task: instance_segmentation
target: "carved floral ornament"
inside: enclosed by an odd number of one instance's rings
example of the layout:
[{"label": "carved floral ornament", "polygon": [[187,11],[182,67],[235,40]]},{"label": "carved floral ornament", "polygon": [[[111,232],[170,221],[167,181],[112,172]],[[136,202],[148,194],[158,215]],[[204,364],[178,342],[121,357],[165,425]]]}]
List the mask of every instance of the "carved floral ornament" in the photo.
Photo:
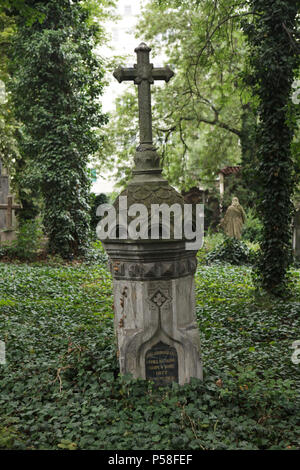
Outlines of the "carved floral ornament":
[{"label": "carved floral ornament", "polygon": [[191,256],[191,257],[184,259],[172,261],[162,261],[146,263],[125,261],[110,261],[109,265],[111,273],[115,279],[147,280],[152,279],[169,279],[183,277],[194,274],[197,266],[196,258]]}]

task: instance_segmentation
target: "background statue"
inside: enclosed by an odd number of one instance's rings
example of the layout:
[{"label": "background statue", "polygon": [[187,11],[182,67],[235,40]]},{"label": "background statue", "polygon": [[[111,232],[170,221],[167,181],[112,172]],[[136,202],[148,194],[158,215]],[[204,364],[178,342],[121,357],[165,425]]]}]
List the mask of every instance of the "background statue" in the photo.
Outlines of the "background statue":
[{"label": "background statue", "polygon": [[222,219],[220,225],[223,229],[226,235],[230,237],[233,237],[237,239],[241,238],[242,229],[243,225],[246,220],[246,215],[243,208],[239,203],[238,197],[233,197],[231,204],[226,211],[224,219]]}]

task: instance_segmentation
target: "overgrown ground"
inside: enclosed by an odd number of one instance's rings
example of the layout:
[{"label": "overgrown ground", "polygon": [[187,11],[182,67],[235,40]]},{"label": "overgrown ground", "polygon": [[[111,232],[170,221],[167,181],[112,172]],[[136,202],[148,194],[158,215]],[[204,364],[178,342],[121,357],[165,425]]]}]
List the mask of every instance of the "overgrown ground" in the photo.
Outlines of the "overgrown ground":
[{"label": "overgrown ground", "polygon": [[227,266],[200,266],[196,277],[197,297],[197,310],[202,346],[204,370],[204,381],[193,380],[191,385],[155,390],[150,383],[119,377],[113,334],[111,278],[104,264],[79,264],[74,266],[10,264],[0,263],[0,338],[6,342],[7,365],[0,365],[0,449],[152,449],[157,450],[186,449],[300,449],[299,366],[291,362],[292,343],[300,337],[300,282],[299,271],[294,271],[297,286],[295,298],[288,301],[273,301],[265,297],[256,295],[251,281],[250,268]]}]

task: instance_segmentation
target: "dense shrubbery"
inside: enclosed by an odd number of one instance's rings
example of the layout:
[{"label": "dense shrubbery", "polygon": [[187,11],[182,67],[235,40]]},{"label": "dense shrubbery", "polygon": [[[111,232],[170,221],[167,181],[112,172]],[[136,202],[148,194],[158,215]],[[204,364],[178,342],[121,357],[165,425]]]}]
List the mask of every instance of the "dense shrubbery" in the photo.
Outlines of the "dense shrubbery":
[{"label": "dense shrubbery", "polygon": [[262,239],[262,225],[259,219],[255,216],[254,211],[254,210],[250,208],[246,212],[246,221],[244,227],[243,226],[242,238],[251,242],[260,242]]},{"label": "dense shrubbery", "polygon": [[[39,258],[51,263],[55,261],[62,263],[63,261],[62,257],[58,255],[52,255],[47,252],[47,240],[43,235],[42,227],[40,219],[33,219],[22,223],[17,232],[17,238],[11,244],[0,244],[0,259],[20,261],[36,262]],[[80,262],[93,263],[98,262],[100,263],[107,262],[107,256],[100,241],[91,236],[88,247],[83,256],[76,259]],[[71,261],[76,261],[74,257]]]},{"label": "dense shrubbery", "polygon": [[206,257],[206,263],[219,262],[224,262],[229,263],[235,265],[239,265],[250,264],[254,261],[255,257],[255,253],[243,242],[234,238],[225,237],[224,241],[218,245],[211,251],[210,251]]},{"label": "dense shrubbery", "polygon": [[86,263],[105,263],[108,261],[108,257],[103,247],[101,242],[98,240],[91,242],[91,243],[89,248],[85,254],[83,261]]},{"label": "dense shrubbery", "polygon": [[17,231],[17,238],[10,244],[4,244],[0,246],[0,257],[12,258],[16,258],[23,261],[31,261],[36,259],[38,254],[39,249],[41,248],[43,236],[42,228],[40,219],[37,218],[33,220],[22,221]]},{"label": "dense shrubbery", "polygon": [[107,195],[103,193],[96,195],[95,193],[91,193],[90,196],[90,208],[91,206],[90,213],[91,220],[90,227],[91,225],[92,238],[96,239],[96,228],[98,223],[100,219],[100,217],[96,215],[97,208],[102,204],[108,203],[109,199]]},{"label": "dense shrubbery", "polygon": [[273,301],[266,297],[256,297],[249,268],[228,266],[201,266],[196,276],[197,312],[202,348],[204,371],[204,381],[195,380],[189,385],[156,390],[151,383],[119,376],[113,328],[111,278],[104,265],[82,264],[51,267],[42,263],[31,266],[0,264],[0,310],[1,314],[0,337],[6,341],[7,365],[0,365],[0,407],[1,413],[0,436],[0,448],[19,449],[177,449],[299,449],[299,430],[297,423],[299,412],[299,367],[291,362],[291,345],[299,328],[299,272],[297,298],[289,301]]}]

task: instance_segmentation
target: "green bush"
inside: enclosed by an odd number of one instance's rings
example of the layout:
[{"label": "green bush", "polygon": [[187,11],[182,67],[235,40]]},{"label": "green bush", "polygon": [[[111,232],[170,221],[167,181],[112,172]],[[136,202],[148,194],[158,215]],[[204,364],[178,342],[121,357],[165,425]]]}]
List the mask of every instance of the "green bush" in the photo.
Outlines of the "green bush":
[{"label": "green bush", "polygon": [[39,220],[38,218],[34,220],[29,220],[25,222],[20,226],[18,231],[17,238],[11,245],[10,252],[18,258],[24,260],[31,260],[36,258],[38,251],[41,246],[41,243],[43,235],[40,218]]},{"label": "green bush", "polygon": [[9,245],[2,245],[0,248],[0,258],[5,256],[11,258],[17,258],[26,261],[30,261],[36,259],[37,255],[42,243],[43,233],[41,223],[41,221],[38,217],[37,219],[31,220],[26,221],[21,224],[17,232],[17,238]]},{"label": "green bush", "polygon": [[206,256],[207,263],[218,262],[226,262],[235,265],[251,264],[254,260],[255,255],[253,251],[243,242],[234,238],[226,237],[224,241],[220,244]]},{"label": "green bush", "polygon": [[206,264],[206,258],[208,253],[212,251],[219,245],[224,241],[224,236],[223,232],[213,232],[209,229],[206,234],[205,232],[203,247],[198,251],[197,255],[197,259],[199,264]]},{"label": "green bush", "polygon": [[102,204],[109,203],[109,199],[106,194],[102,193],[98,195],[94,194],[96,193],[91,193],[90,196],[90,204],[91,208],[90,211],[91,223],[90,221],[91,229],[92,234],[91,232],[92,239],[96,239],[96,228],[98,223],[101,218],[102,217],[97,216],[96,213],[98,206]]},{"label": "green bush", "polygon": [[249,241],[253,242],[257,242],[261,241],[262,237],[262,225],[259,219],[255,216],[254,211],[254,210],[250,208],[246,212],[246,216],[247,218],[243,229],[242,238]]},{"label": "green bush", "polygon": [[204,244],[203,246],[206,251],[209,252],[215,249],[219,244],[223,242],[225,237],[224,236],[223,232],[212,232],[208,231],[204,238]]},{"label": "green bush", "polygon": [[90,246],[86,252],[84,257],[84,261],[87,263],[105,263],[108,261],[108,257],[106,253],[100,240],[95,241],[91,242]]},{"label": "green bush", "polygon": [[2,416],[1,418],[0,433],[0,450],[23,449],[25,448],[19,433],[16,428],[15,423],[17,423],[20,421],[18,419],[10,418],[6,418]]}]

